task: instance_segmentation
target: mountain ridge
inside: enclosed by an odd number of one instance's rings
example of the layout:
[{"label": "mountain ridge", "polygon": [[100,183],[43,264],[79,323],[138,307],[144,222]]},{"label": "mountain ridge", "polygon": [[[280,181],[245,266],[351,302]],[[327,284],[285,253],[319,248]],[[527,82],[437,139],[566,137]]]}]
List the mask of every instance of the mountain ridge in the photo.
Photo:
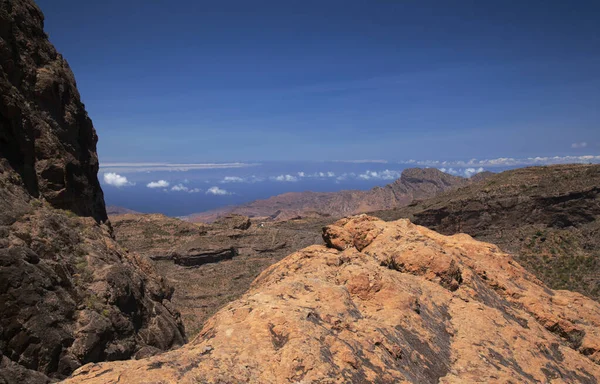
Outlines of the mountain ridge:
[{"label": "mountain ridge", "polygon": [[186,216],[185,219],[194,222],[210,222],[221,216],[228,214],[238,214],[253,217],[264,217],[271,220],[287,220],[291,218],[311,216],[313,217],[326,216],[338,217],[382,209],[388,209],[409,204],[415,199],[431,197],[437,193],[469,183],[469,179],[451,175],[442,172],[434,168],[410,168],[403,171],[400,178],[382,187],[378,186],[366,191],[358,190],[344,190],[336,192],[290,192],[234,207],[230,207]]}]

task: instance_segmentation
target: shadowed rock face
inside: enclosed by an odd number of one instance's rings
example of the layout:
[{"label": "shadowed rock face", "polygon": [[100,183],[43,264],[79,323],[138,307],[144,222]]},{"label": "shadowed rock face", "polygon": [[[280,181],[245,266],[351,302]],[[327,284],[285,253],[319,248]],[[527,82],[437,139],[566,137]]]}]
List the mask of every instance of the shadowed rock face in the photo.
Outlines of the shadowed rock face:
[{"label": "shadowed rock face", "polygon": [[43,29],[44,16],[32,0],[2,0],[0,6],[0,156],[7,160],[11,168],[20,175],[29,194],[35,197],[42,197],[56,208],[67,209],[81,216],[92,216],[97,221],[107,220],[103,194],[97,178],[98,162],[96,151],[97,135],[80,99],[73,74],[68,64],[50,43]]},{"label": "shadowed rock face", "polygon": [[600,373],[600,304],[577,293],[551,290],[494,245],[476,241],[467,235],[445,236],[403,220],[388,222],[363,215],[341,220],[323,230],[323,236],[329,247],[314,245],[292,254],[261,273],[244,296],[226,306],[208,321],[196,339],[180,349],[142,360],[85,365],[74,374],[66,383],[100,383],[121,381],[129,383],[170,382],[186,383],[211,382],[281,383],[286,382],[326,383],[373,382],[382,383],[547,382],[598,383]]},{"label": "shadowed rock face", "polygon": [[95,131],[80,101],[73,76],[65,60],[56,52],[43,31],[43,16],[35,4],[26,0],[1,0],[0,5],[0,330],[0,383],[42,383],[63,378],[84,363],[148,356],[184,343],[186,339],[179,314],[170,303],[172,290],[156,272],[149,261],[120,247],[113,238],[110,225],[103,223],[107,218],[102,192],[97,179],[98,166]]}]

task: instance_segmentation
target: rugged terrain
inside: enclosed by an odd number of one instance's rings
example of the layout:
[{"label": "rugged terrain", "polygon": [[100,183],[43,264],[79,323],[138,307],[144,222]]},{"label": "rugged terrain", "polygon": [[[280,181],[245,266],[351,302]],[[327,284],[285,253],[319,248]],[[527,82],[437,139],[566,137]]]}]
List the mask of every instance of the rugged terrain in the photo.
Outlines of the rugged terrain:
[{"label": "rugged terrain", "polygon": [[0,245],[0,383],[42,383],[65,377],[84,363],[146,356],[183,344],[186,340],[179,314],[169,302],[172,291],[148,260],[121,248],[113,238],[97,176],[96,132],[80,100],[73,74],[66,62],[48,41],[43,29],[43,14],[31,0],[2,0],[0,4]]},{"label": "rugged terrain", "polygon": [[600,300],[600,206],[600,165],[573,164],[517,169],[490,176],[481,182],[468,185],[423,201],[417,201],[407,207],[374,213],[378,217],[390,220],[406,217],[419,224],[445,234],[467,233],[479,239],[497,244],[502,249],[513,254],[517,261],[553,288],[574,290]]},{"label": "rugged terrain", "polygon": [[407,205],[415,199],[422,199],[434,196],[438,193],[460,186],[468,184],[471,180],[444,173],[434,168],[411,168],[403,171],[399,179],[383,187],[376,187],[368,191],[350,190],[335,192],[291,192],[256,201],[240,206],[190,215],[187,219],[193,222],[210,222],[221,216],[229,214],[236,214],[278,221],[283,221],[298,217],[326,217],[330,216],[336,218],[358,213],[395,208]]},{"label": "rugged terrain", "polygon": [[181,311],[187,334],[192,337],[199,331],[206,320],[224,305],[236,299],[246,292],[252,282],[262,271],[291,253],[310,245],[321,243],[320,232],[323,222],[306,220],[294,220],[286,222],[274,223],[251,222],[247,217],[234,215],[222,218],[211,224],[195,224],[157,214],[147,215],[126,214],[111,216],[117,241],[127,249],[134,250],[144,256],[153,260],[157,269],[175,289],[172,300],[174,305]]},{"label": "rugged terrain", "polygon": [[367,382],[385,383],[544,382],[597,383],[600,377],[600,304],[577,293],[551,290],[496,246],[474,240],[467,235],[444,236],[405,220],[387,222],[364,215],[341,220],[322,231],[327,246],[315,245],[292,254],[263,272],[244,296],[226,306],[208,321],[196,339],[180,349],[147,359],[86,365],[78,370],[66,383],[105,383],[112,382],[145,383],[176,382],[180,383],[217,382],[279,383],[286,382],[324,383]]}]

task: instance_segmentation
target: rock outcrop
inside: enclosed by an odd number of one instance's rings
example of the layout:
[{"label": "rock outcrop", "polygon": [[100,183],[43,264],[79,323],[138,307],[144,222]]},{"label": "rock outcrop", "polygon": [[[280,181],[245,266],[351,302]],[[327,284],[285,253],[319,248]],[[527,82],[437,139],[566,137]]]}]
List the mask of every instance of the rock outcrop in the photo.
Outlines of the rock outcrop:
[{"label": "rock outcrop", "polygon": [[196,339],[180,349],[142,360],[87,365],[77,370],[66,383],[149,382],[206,383],[228,382],[277,383],[287,382],[322,383],[370,382],[379,383],[551,382],[596,383],[600,378],[600,304],[577,293],[551,290],[494,245],[477,241],[466,235],[445,236],[403,220],[388,222],[364,215],[341,220],[323,230],[323,236],[329,247],[314,245],[292,254],[263,272],[244,296],[226,306],[208,321]]},{"label": "rock outcrop", "polygon": [[262,271],[291,253],[310,245],[321,243],[320,231],[324,223],[298,221],[271,223],[251,222],[248,217],[236,216],[221,219],[212,224],[196,224],[156,214],[148,215],[137,215],[127,214],[111,216],[116,240],[123,246],[155,261],[155,265],[158,270],[175,289],[172,300],[174,305],[181,311],[187,335],[192,336],[198,333],[207,319],[223,306],[239,297],[246,292],[252,282]]},{"label": "rock outcrop", "polygon": [[97,175],[96,133],[79,98],[73,75],[66,62],[48,41],[43,29],[43,15],[35,4],[28,0],[1,0],[0,5],[0,351],[0,383],[43,383],[67,377],[73,370],[89,362],[124,359],[147,356],[182,344],[186,341],[180,316],[170,303],[172,290],[156,272],[149,261],[120,247],[112,236]]},{"label": "rock outcrop", "polygon": [[431,197],[439,193],[470,183],[469,179],[450,175],[433,168],[411,168],[403,171],[399,179],[383,187],[376,187],[368,191],[352,190],[347,190],[336,192],[291,192],[256,201],[236,207],[190,215],[187,219],[193,222],[210,222],[224,215],[235,214],[281,221],[299,217],[306,218],[332,217],[337,218],[354,214],[406,206],[415,199],[423,199]]},{"label": "rock outcrop", "polygon": [[600,165],[573,164],[516,169],[489,176],[484,180],[410,205],[400,209],[378,212],[374,215],[389,220],[395,220],[402,217],[409,218],[416,223],[445,234],[467,233],[481,240],[488,241],[513,254],[517,261],[553,288],[574,290],[600,300],[600,259],[597,254],[600,247]]},{"label": "rock outcrop", "polygon": [[102,191],[97,178],[98,162],[96,151],[97,135],[80,99],[74,76],[67,62],[53,47],[43,29],[44,16],[32,0],[5,0],[0,3],[0,155],[7,160],[11,168],[19,174],[28,193],[35,197],[41,197],[57,208],[67,209],[81,216],[92,216],[97,221],[105,221],[107,217]]}]

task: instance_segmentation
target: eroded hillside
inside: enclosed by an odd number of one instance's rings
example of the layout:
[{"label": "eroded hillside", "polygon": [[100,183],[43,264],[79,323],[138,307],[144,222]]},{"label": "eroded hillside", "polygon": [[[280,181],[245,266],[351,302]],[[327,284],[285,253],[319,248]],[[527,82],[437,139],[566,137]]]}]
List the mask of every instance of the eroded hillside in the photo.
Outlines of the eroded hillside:
[{"label": "eroded hillside", "polygon": [[87,365],[78,370],[66,383],[233,382],[268,383],[295,382],[343,383],[348,382],[377,382],[381,383],[546,382],[595,383],[600,379],[600,304],[577,293],[551,290],[496,246],[474,240],[468,235],[445,236],[403,220],[389,223],[363,215],[338,221],[324,230],[323,236],[329,247],[315,245],[292,254],[263,272],[244,296],[228,305],[211,318],[195,340],[180,349],[147,359]]},{"label": "eroded hillside", "polygon": [[406,217],[419,224],[445,234],[465,232],[482,240],[492,242],[513,255],[524,266],[553,288],[574,290],[600,300],[600,183],[600,165],[574,164],[517,169],[490,176],[481,182],[471,184],[426,200],[416,202],[407,207],[374,213],[378,217],[390,220]]}]

